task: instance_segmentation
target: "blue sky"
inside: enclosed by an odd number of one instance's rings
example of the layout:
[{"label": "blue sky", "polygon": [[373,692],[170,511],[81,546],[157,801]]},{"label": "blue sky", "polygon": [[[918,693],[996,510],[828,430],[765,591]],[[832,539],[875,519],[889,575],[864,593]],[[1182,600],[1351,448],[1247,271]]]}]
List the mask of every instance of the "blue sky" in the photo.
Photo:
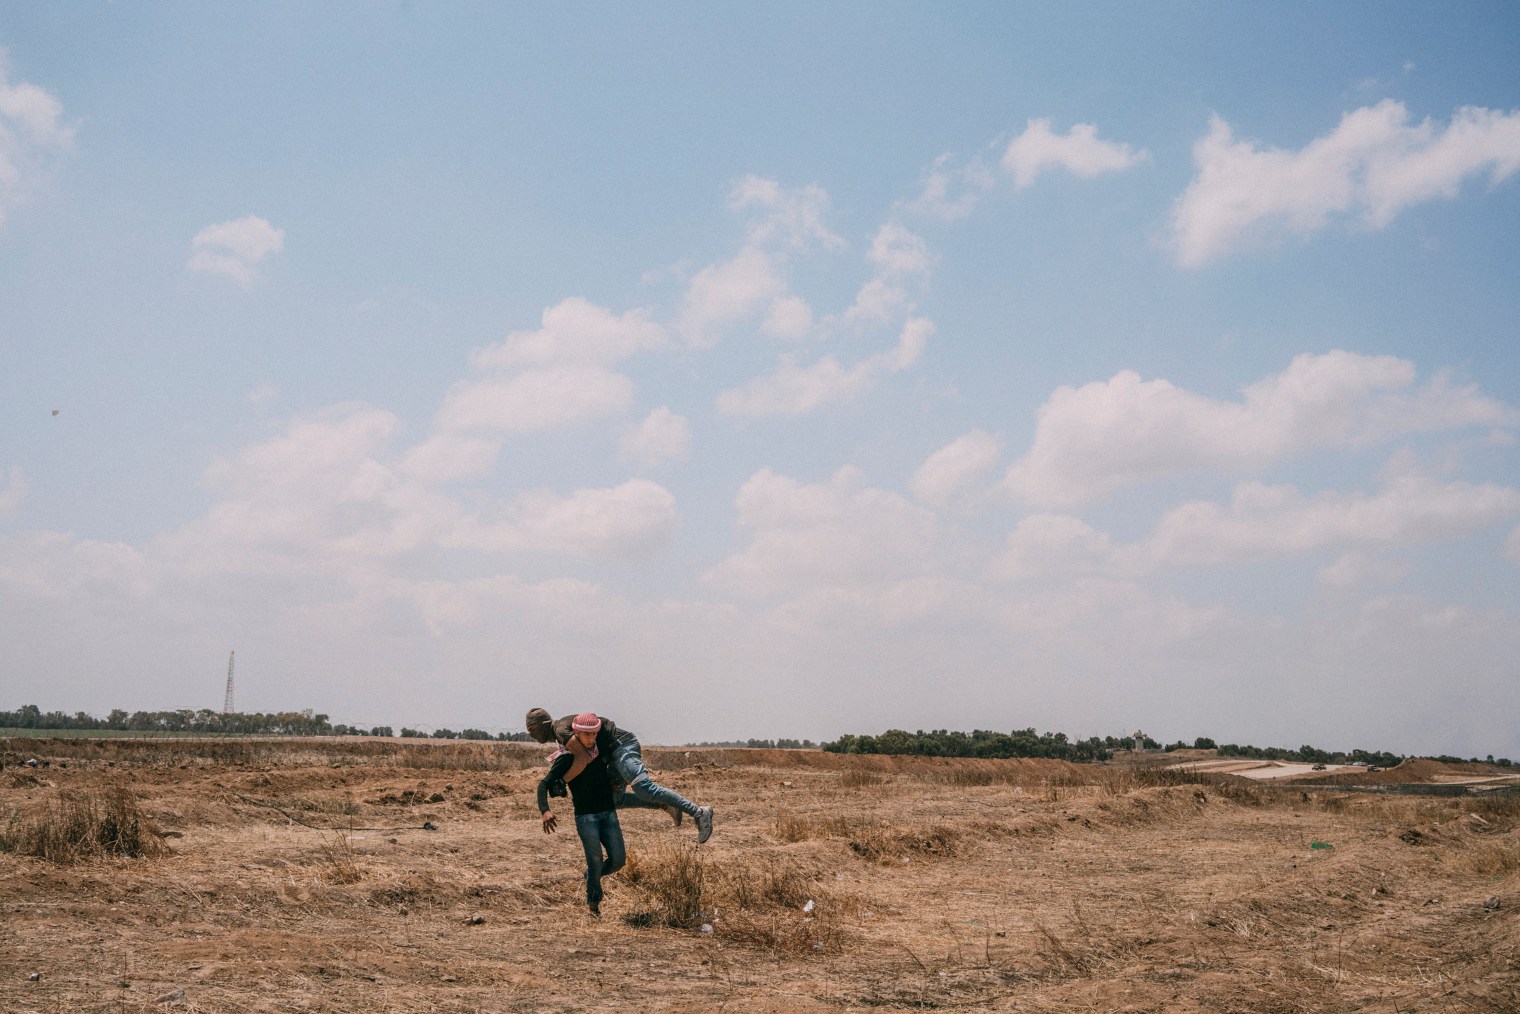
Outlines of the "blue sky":
[{"label": "blue sky", "polygon": [[0,697],[53,710],[220,707],[227,652],[237,649],[240,708],[313,708],[350,723],[516,729],[527,707],[606,712],[654,743],[929,728],[1022,728],[1275,744],[1520,757],[1520,451],[1520,177],[1520,16],[1511,5],[957,4],[729,5],[0,5]]}]

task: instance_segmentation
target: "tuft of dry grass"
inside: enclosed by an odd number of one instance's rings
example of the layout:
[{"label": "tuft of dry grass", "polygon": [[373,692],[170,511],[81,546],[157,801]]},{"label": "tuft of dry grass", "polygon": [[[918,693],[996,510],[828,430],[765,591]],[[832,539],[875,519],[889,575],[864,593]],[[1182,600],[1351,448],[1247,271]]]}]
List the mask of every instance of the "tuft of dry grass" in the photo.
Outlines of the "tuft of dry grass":
[{"label": "tuft of dry grass", "polygon": [[354,884],[363,879],[363,872],[358,862],[349,835],[341,830],[330,836],[323,834],[319,847],[323,862],[323,877],[330,883],[338,885]]},{"label": "tuft of dry grass", "polygon": [[852,831],[849,821],[841,816],[829,814],[812,814],[800,813],[794,810],[787,810],[777,815],[775,822],[775,832],[779,841],[787,843],[834,837],[848,837]]},{"label": "tuft of dry grass", "polygon": [[136,797],[122,786],[110,785],[101,790],[61,795],[41,813],[29,819],[13,816],[0,841],[0,850],[66,865],[98,857],[154,858],[167,852],[156,826],[141,808]]},{"label": "tuft of dry grass", "polygon": [[854,828],[848,845],[855,854],[867,860],[880,863],[909,862],[914,855],[941,858],[955,856],[961,852],[961,833],[947,825],[893,825],[881,823],[872,823]]},{"label": "tuft of dry grass", "polygon": [[850,768],[840,772],[839,781],[842,788],[853,790],[878,787],[888,782],[888,777],[878,772],[860,768]]},{"label": "tuft of dry grass", "polygon": [[705,860],[693,846],[655,848],[631,857],[620,878],[638,894],[641,902],[623,921],[634,927],[662,926],[684,929],[704,928],[718,937],[749,946],[790,953],[838,953],[846,937],[838,918],[842,903],[822,888],[820,868],[794,857],[766,854],[742,865],[722,865]]},{"label": "tuft of dry grass", "polygon": [[624,918],[630,925],[643,926],[654,925],[690,929],[700,926],[707,916],[710,906],[707,896],[708,864],[701,859],[693,846],[665,848],[630,854],[628,861],[620,875],[623,882],[637,888],[645,903],[644,907]]}]

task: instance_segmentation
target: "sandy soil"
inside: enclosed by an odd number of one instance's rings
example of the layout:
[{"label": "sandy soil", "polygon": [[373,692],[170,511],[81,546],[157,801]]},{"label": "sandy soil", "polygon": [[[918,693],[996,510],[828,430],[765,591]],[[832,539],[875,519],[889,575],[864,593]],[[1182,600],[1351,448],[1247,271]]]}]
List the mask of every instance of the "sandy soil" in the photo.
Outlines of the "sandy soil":
[{"label": "sandy soil", "polygon": [[1520,800],[1511,795],[1451,799],[1269,789],[1229,776],[1054,762],[849,758],[799,751],[645,751],[662,782],[718,810],[717,832],[706,846],[658,812],[624,812],[631,868],[608,881],[604,918],[593,921],[583,909],[580,849],[574,833],[540,834],[532,793],[543,758],[513,745],[308,743],[128,745],[49,741],[47,769],[16,769],[20,746],[0,741],[0,825],[9,841],[60,803],[125,785],[173,850],[150,859],[98,858],[66,866],[0,851],[0,1011],[632,1011],[831,1012],[926,1008],[1001,1011],[1520,1011]]}]

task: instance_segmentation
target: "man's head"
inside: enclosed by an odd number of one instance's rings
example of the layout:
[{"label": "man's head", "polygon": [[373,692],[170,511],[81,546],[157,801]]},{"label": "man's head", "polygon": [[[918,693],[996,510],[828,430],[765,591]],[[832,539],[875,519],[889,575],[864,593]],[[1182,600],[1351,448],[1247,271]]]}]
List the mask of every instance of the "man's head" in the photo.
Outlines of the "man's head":
[{"label": "man's head", "polygon": [[526,730],[535,741],[542,743],[546,743],[555,739],[553,725],[553,720],[549,713],[543,708],[531,708],[526,715]]},{"label": "man's head", "polygon": [[589,748],[595,743],[596,737],[602,725],[601,719],[593,713],[587,712],[576,715],[572,722],[572,730],[583,745]]}]

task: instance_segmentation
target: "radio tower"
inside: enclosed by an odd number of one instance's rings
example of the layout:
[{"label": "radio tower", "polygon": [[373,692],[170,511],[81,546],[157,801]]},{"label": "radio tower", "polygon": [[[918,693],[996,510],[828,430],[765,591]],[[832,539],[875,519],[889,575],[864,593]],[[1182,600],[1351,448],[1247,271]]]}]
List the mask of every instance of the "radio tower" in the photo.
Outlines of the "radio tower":
[{"label": "radio tower", "polygon": [[234,679],[233,675],[235,656],[235,651],[232,651],[229,656],[224,702],[224,714],[232,714],[234,710]]}]

